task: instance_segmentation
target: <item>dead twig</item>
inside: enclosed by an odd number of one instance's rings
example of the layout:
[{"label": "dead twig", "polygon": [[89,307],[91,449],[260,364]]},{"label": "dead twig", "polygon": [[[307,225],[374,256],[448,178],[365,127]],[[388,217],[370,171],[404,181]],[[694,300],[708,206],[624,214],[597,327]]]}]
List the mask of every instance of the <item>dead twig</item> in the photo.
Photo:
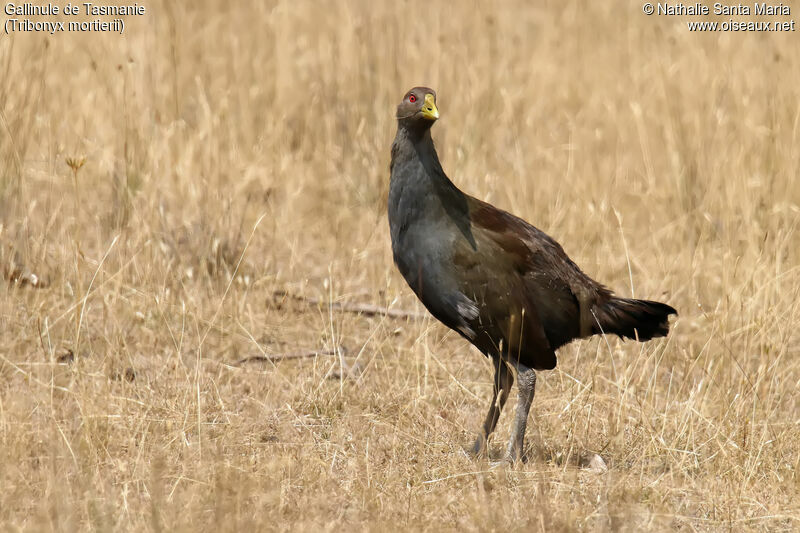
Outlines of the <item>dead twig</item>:
[{"label": "dead twig", "polygon": [[350,303],[328,302],[320,299],[291,294],[286,291],[276,291],[272,294],[275,300],[288,298],[305,303],[311,306],[320,306],[329,307],[334,310],[345,312],[355,313],[370,316],[384,316],[392,318],[407,318],[420,319],[424,318],[426,314],[414,311],[393,309],[387,307],[364,303]]},{"label": "dead twig", "polygon": [[[301,352],[267,355],[259,354],[246,357],[237,361],[234,365],[239,366],[245,363],[252,362],[274,362],[292,359],[308,358],[326,355],[340,355],[343,357],[349,352],[343,345],[338,348],[326,350],[310,350]],[[363,367],[358,361],[348,364],[342,359],[341,364],[339,368],[331,368],[326,375],[324,379],[343,379],[356,381],[359,386],[358,379],[365,372]]]},{"label": "dead twig", "polygon": [[251,362],[276,362],[286,360],[307,358],[328,355],[336,355],[340,352],[345,353],[348,351],[343,347],[338,347],[340,348],[325,350],[310,350],[299,352],[267,355],[263,354],[253,355],[241,359],[233,363],[237,366]]}]

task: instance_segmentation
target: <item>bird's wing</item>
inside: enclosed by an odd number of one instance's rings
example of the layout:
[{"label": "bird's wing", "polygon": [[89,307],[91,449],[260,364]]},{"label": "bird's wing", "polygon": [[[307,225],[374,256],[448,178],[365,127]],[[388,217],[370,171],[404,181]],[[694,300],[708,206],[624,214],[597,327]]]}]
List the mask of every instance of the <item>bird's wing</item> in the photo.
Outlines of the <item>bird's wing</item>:
[{"label": "bird's wing", "polygon": [[608,290],[588,276],[570,259],[558,242],[542,231],[518,217],[475,198],[470,198],[470,215],[474,225],[480,227],[497,236],[498,240],[506,240],[514,243],[513,247],[520,257],[524,257],[523,261],[533,269],[548,273],[554,281],[563,283],[575,293],[584,292],[608,292]]},{"label": "bird's wing", "polygon": [[552,348],[555,349],[575,338],[589,335],[591,331],[591,308],[599,300],[605,299],[610,292],[585,274],[569,258],[558,243],[543,232],[521,219],[474,198],[470,198],[470,215],[473,233],[476,239],[484,243],[491,242],[497,249],[496,253],[505,257],[504,278],[511,278],[521,294],[520,303],[534,310]]},{"label": "bird's wing", "polygon": [[555,367],[556,359],[546,334],[540,311],[528,286],[527,272],[530,268],[530,250],[523,240],[507,227],[501,228],[484,219],[483,213],[470,213],[469,224],[465,227],[466,235],[454,242],[452,260],[454,269],[458,272],[457,281],[457,291],[475,304],[477,311],[473,317],[460,316],[469,326],[469,330],[474,333],[467,337],[486,354],[506,353],[510,357],[518,357],[523,364],[542,369]]}]

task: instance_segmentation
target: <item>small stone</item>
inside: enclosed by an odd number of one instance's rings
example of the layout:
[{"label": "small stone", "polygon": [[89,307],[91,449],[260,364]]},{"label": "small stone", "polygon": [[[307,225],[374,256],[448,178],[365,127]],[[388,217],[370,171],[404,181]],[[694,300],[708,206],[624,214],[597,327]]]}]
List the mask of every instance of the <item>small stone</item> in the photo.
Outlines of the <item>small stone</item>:
[{"label": "small stone", "polygon": [[596,473],[604,473],[608,471],[608,468],[605,462],[601,456],[597,454],[590,454],[588,462],[588,469]]}]

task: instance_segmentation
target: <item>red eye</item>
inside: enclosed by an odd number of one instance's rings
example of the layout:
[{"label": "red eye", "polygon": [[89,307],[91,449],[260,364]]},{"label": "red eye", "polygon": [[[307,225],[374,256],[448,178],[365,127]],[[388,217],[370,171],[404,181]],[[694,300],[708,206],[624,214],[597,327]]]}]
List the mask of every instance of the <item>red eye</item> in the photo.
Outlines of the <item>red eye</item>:
[{"label": "red eye", "polygon": [[416,102],[417,99],[415,95],[414,96],[413,94],[409,96],[409,101],[412,103]]}]

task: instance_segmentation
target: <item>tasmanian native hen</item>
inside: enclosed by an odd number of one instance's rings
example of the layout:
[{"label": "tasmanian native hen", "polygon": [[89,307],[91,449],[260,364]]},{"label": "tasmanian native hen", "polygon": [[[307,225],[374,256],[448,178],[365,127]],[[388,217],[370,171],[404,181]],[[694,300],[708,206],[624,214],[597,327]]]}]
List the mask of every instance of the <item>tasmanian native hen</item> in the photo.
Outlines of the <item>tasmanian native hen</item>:
[{"label": "tasmanian native hen", "polygon": [[549,370],[557,366],[556,349],[575,339],[603,333],[645,341],[669,333],[669,315],[678,313],[671,306],[659,302],[615,297],[612,292],[583,273],[555,240],[520,218],[461,192],[442,170],[431,136],[431,126],[439,117],[434,90],[418,86],[407,93],[397,108],[398,129],[391,151],[391,175],[388,210],[394,260],[408,284],[432,315],[461,335],[494,361],[495,375],[493,400],[474,447],[475,454],[485,453],[487,438],[493,431],[514,380],[510,367],[516,368],[519,402],[507,450],[508,461],[521,459],[528,414],[534,395],[537,370]]}]

